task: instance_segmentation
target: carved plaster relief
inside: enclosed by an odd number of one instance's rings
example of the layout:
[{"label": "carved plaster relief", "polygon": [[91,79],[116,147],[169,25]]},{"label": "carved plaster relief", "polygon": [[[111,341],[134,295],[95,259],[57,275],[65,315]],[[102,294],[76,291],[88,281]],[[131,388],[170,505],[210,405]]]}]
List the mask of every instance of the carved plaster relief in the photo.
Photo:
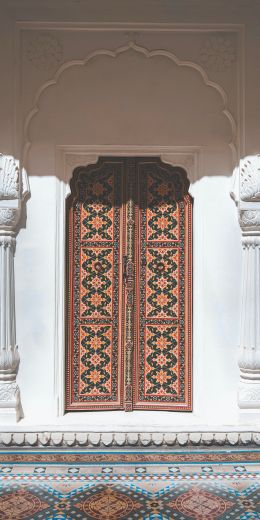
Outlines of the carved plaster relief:
[{"label": "carved plaster relief", "polygon": [[[177,152],[166,153],[162,155],[160,148],[153,147],[150,152],[151,155],[160,155],[162,160],[163,161],[170,164],[183,167],[188,173],[189,180],[196,181],[198,177],[198,162],[202,162],[200,160],[201,150],[198,149],[192,153]],[[79,166],[85,166],[89,164],[93,164],[97,162],[100,155],[116,155],[114,147],[107,147],[107,151],[104,151],[104,147],[100,147],[100,153],[94,154],[90,152],[89,154],[82,152],[81,154],[77,153],[64,153],[65,165],[65,179],[68,181],[71,177],[73,169]],[[126,149],[124,153],[130,155],[131,155],[130,149]],[[143,149],[139,154],[144,154]]]},{"label": "carved plaster relief", "polygon": [[192,67],[200,71],[206,84],[214,88],[221,94],[224,104],[223,112],[228,118],[232,127],[233,136],[231,146],[235,157],[239,146],[240,135],[236,136],[236,120],[241,119],[236,111],[241,103],[232,104],[244,83],[239,75],[240,66],[236,63],[240,58],[238,50],[238,43],[240,36],[239,29],[234,26],[229,30],[219,25],[219,31],[215,24],[210,31],[210,25],[202,25],[194,31],[185,27],[180,30],[179,25],[162,24],[153,32],[151,23],[148,30],[147,25],[126,27],[122,24],[122,30],[116,27],[114,32],[112,27],[106,32],[102,26],[90,31],[87,24],[83,25],[79,32],[76,26],[66,24],[63,29],[59,23],[59,32],[55,31],[55,26],[50,32],[48,25],[42,24],[37,31],[32,22],[29,28],[20,26],[19,39],[25,42],[22,46],[18,41],[17,48],[24,49],[24,53],[16,58],[22,63],[23,74],[20,79],[23,83],[23,118],[25,122],[25,150],[28,150],[33,132],[29,126],[32,115],[36,114],[42,101],[41,96],[45,89],[60,81],[61,76],[68,67],[90,63],[101,55],[119,56],[121,48],[134,48],[150,57],[157,56],[163,58],[168,57],[180,66]]},{"label": "carved plaster relief", "polygon": [[50,33],[43,33],[45,32],[34,35],[30,40],[27,45],[27,58],[32,65],[37,69],[42,69],[48,71],[52,70],[58,67],[62,61],[63,55],[63,47],[59,40]]},{"label": "carved plaster relief", "polygon": [[241,163],[240,172],[240,179],[241,183],[240,188],[240,196],[242,201],[254,202],[255,201],[260,201],[260,156],[259,154],[255,156],[251,156],[247,158]]},{"label": "carved plaster relief", "polygon": [[31,447],[42,448],[42,446],[50,446],[68,449],[68,447],[73,446],[94,448],[101,447],[102,449],[111,448],[117,449],[123,446],[127,448],[135,447],[159,449],[163,447],[166,449],[174,446],[178,447],[187,446],[200,446],[204,447],[211,446],[225,446],[229,447],[236,446],[260,446],[260,431],[242,431],[199,431],[177,432],[172,431],[164,432],[119,432],[99,432],[77,431],[57,431],[46,431],[38,432],[22,431],[16,432],[8,431],[0,433],[0,445],[1,449],[10,449],[10,446],[17,447]]},{"label": "carved plaster relief", "polygon": [[84,154],[74,154],[70,153],[72,154],[67,154],[65,155],[66,167],[71,170],[70,171],[70,175],[73,168],[74,169],[75,167],[89,164],[96,163],[98,159],[99,155],[89,154],[90,155]]},{"label": "carved plaster relief", "polygon": [[257,228],[260,224],[260,210],[242,210],[241,209],[240,214],[239,222],[242,229],[251,228],[249,229]]},{"label": "carved plaster relief", "polygon": [[[93,141],[92,128],[95,134],[96,144],[112,140],[120,144],[119,138],[127,142],[132,138],[131,128],[136,127],[135,138],[141,144],[140,140],[144,138],[154,140],[154,136],[149,138],[151,125],[138,137],[141,121],[136,125],[136,118],[147,105],[140,95],[133,97],[131,88],[129,92],[130,80],[124,83],[125,73],[123,63],[131,62],[131,66],[136,68],[135,74],[138,79],[145,69],[151,76],[151,66],[158,68],[160,73],[169,75],[168,79],[164,84],[162,97],[158,96],[158,91],[153,89],[150,95],[156,96],[151,105],[151,110],[155,110],[154,119],[162,117],[163,121],[157,123],[162,126],[160,139],[165,140],[165,144],[172,142],[187,144],[196,135],[197,141],[205,143],[205,147],[213,146],[208,142],[212,134],[212,119],[204,118],[201,129],[203,135],[199,136],[200,126],[196,125],[196,134],[192,133],[193,137],[186,132],[192,132],[192,127],[183,123],[177,127],[177,122],[180,117],[188,117],[182,106],[190,103],[190,96],[178,87],[177,93],[173,96],[167,85],[176,84],[175,89],[181,84],[183,73],[185,78],[189,73],[189,81],[196,82],[194,91],[195,101],[189,109],[189,113],[193,121],[197,120],[197,114],[193,113],[203,100],[203,106],[211,104],[211,115],[213,102],[218,119],[222,109],[223,119],[218,121],[218,132],[219,140],[218,147],[229,146],[234,158],[236,154],[236,124],[233,116],[227,108],[227,98],[223,89],[209,79],[201,67],[189,62],[182,62],[172,53],[160,50],[150,51],[133,43],[115,51],[103,50],[97,51],[89,55],[85,60],[66,63],[60,68],[52,80],[45,83],[37,94],[34,106],[30,111],[25,121],[25,142],[24,155],[26,159],[32,140],[33,135],[37,130],[37,139],[46,142],[50,140],[61,143],[65,141],[74,144],[80,143],[83,139],[89,142]],[[106,127],[112,116],[111,109],[116,115],[117,105],[124,104],[124,112],[117,115],[117,120],[121,117],[128,121],[129,136],[117,131],[121,125],[110,124],[110,130],[106,136]],[[38,134],[36,123],[41,133],[47,122],[40,121],[51,111],[53,120],[62,122],[59,126],[59,134],[52,135],[58,125],[48,126],[48,138]],[[107,67],[111,62],[111,74],[106,77],[104,95],[99,91],[104,83],[99,77],[103,66]],[[68,92],[72,87],[72,83],[77,85],[78,94],[75,98],[71,97],[66,101],[66,107],[61,108],[60,98],[66,98]],[[96,110],[101,111],[105,114],[104,122],[96,128]],[[113,91],[113,96],[108,103],[105,92]],[[99,86],[98,90],[93,91],[93,75]],[[163,115],[168,96],[167,119]],[[44,99],[51,100],[52,105],[44,106]],[[119,75],[116,87],[112,84],[117,73]],[[226,161],[223,149],[219,160]],[[115,88],[119,89],[116,98],[118,102],[115,106]],[[172,69],[167,66],[165,58],[172,63]],[[145,123],[147,116],[143,115],[141,122]],[[55,98],[58,87],[59,99]],[[85,120],[84,133],[81,128]],[[66,121],[67,113],[71,124]],[[161,115],[157,108],[161,105]],[[139,93],[144,92],[140,85]],[[145,59],[142,68],[140,62]],[[127,95],[127,104],[123,99]],[[81,116],[76,116],[79,109]],[[166,134],[167,124],[170,129]],[[138,82],[144,85],[143,79]],[[215,89],[217,96],[213,97]],[[207,125],[211,126],[205,131]],[[146,58],[151,58],[146,63]],[[112,129],[115,133],[114,138]]]},{"label": "carved plaster relief", "polygon": [[211,36],[205,39],[200,50],[200,57],[206,68],[211,69],[217,71],[222,71],[230,67],[236,60],[236,52],[234,39],[230,36],[222,35],[221,33],[216,35]]},{"label": "carved plaster relief", "polygon": [[9,199],[19,199],[19,170],[13,158],[9,156],[0,155],[0,200]]}]

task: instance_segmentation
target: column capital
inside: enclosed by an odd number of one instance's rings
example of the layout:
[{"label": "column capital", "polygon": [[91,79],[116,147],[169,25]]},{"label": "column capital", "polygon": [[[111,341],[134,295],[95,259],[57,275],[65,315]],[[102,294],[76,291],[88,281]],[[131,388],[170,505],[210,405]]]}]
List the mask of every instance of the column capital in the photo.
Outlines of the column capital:
[{"label": "column capital", "polygon": [[233,176],[233,184],[231,192],[231,196],[239,206],[239,203],[247,202],[251,203],[260,202],[260,153],[255,155],[250,155],[240,159],[239,165],[234,169]]},{"label": "column capital", "polygon": [[28,178],[25,170],[19,168],[19,162],[13,156],[0,154],[0,233],[3,234],[3,231],[10,232],[16,232],[21,216],[22,208],[23,204],[30,194]]}]

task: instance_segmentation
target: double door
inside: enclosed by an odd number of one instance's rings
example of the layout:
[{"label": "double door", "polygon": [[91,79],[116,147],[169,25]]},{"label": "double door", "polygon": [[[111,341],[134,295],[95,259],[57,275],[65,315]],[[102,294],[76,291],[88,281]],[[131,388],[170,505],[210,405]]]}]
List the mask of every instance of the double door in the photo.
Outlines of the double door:
[{"label": "double door", "polygon": [[192,259],[192,201],[188,191],[189,184],[185,170],[162,163],[157,157],[103,157],[94,165],[76,168],[71,183],[71,194],[67,200],[67,309],[66,360],[66,410],[106,410],[110,409],[191,410],[191,400],[192,288],[191,281]]}]

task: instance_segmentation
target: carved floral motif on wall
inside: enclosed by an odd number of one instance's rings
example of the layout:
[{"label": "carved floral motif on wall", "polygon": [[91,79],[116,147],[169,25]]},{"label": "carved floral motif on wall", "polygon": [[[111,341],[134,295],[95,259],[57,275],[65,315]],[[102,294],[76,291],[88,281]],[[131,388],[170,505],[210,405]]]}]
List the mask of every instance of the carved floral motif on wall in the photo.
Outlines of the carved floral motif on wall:
[{"label": "carved floral motif on wall", "polygon": [[53,69],[58,66],[61,62],[63,57],[63,47],[59,40],[56,37],[49,33],[40,33],[35,35],[28,41],[27,50],[27,57],[34,67],[38,69],[43,69],[47,71]]},{"label": "carved floral motif on wall", "polygon": [[209,37],[204,41],[200,50],[200,57],[205,67],[211,69],[215,71],[221,71],[225,70],[233,64],[236,60],[236,52],[234,43],[233,39],[229,36],[218,34]]}]

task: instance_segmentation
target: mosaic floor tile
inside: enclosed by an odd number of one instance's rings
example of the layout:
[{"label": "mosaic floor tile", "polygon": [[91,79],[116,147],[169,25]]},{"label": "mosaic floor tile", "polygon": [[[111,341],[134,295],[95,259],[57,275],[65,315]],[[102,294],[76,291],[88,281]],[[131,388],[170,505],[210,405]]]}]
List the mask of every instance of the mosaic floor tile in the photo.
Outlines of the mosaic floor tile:
[{"label": "mosaic floor tile", "polygon": [[113,473],[113,468],[111,467],[106,467],[102,468],[102,473],[107,473],[105,474]]},{"label": "mosaic floor tile", "polygon": [[79,468],[71,467],[69,468],[68,469],[68,473],[74,474],[78,474],[79,472]]},{"label": "mosaic floor tile", "polygon": [[168,470],[169,468],[169,472],[173,474],[178,473],[180,472],[180,468],[178,467],[169,467]]},{"label": "mosaic floor tile", "polygon": [[45,450],[38,453],[29,451],[8,453],[9,465],[4,464],[7,453],[0,453],[0,520],[89,520],[93,519],[108,520],[247,520],[260,519],[260,450],[234,452],[215,451],[173,452],[118,452],[85,451],[57,452]]},{"label": "mosaic floor tile", "polygon": [[11,472],[13,468],[12,467],[4,466],[0,468],[0,472],[5,473],[9,473]]}]

